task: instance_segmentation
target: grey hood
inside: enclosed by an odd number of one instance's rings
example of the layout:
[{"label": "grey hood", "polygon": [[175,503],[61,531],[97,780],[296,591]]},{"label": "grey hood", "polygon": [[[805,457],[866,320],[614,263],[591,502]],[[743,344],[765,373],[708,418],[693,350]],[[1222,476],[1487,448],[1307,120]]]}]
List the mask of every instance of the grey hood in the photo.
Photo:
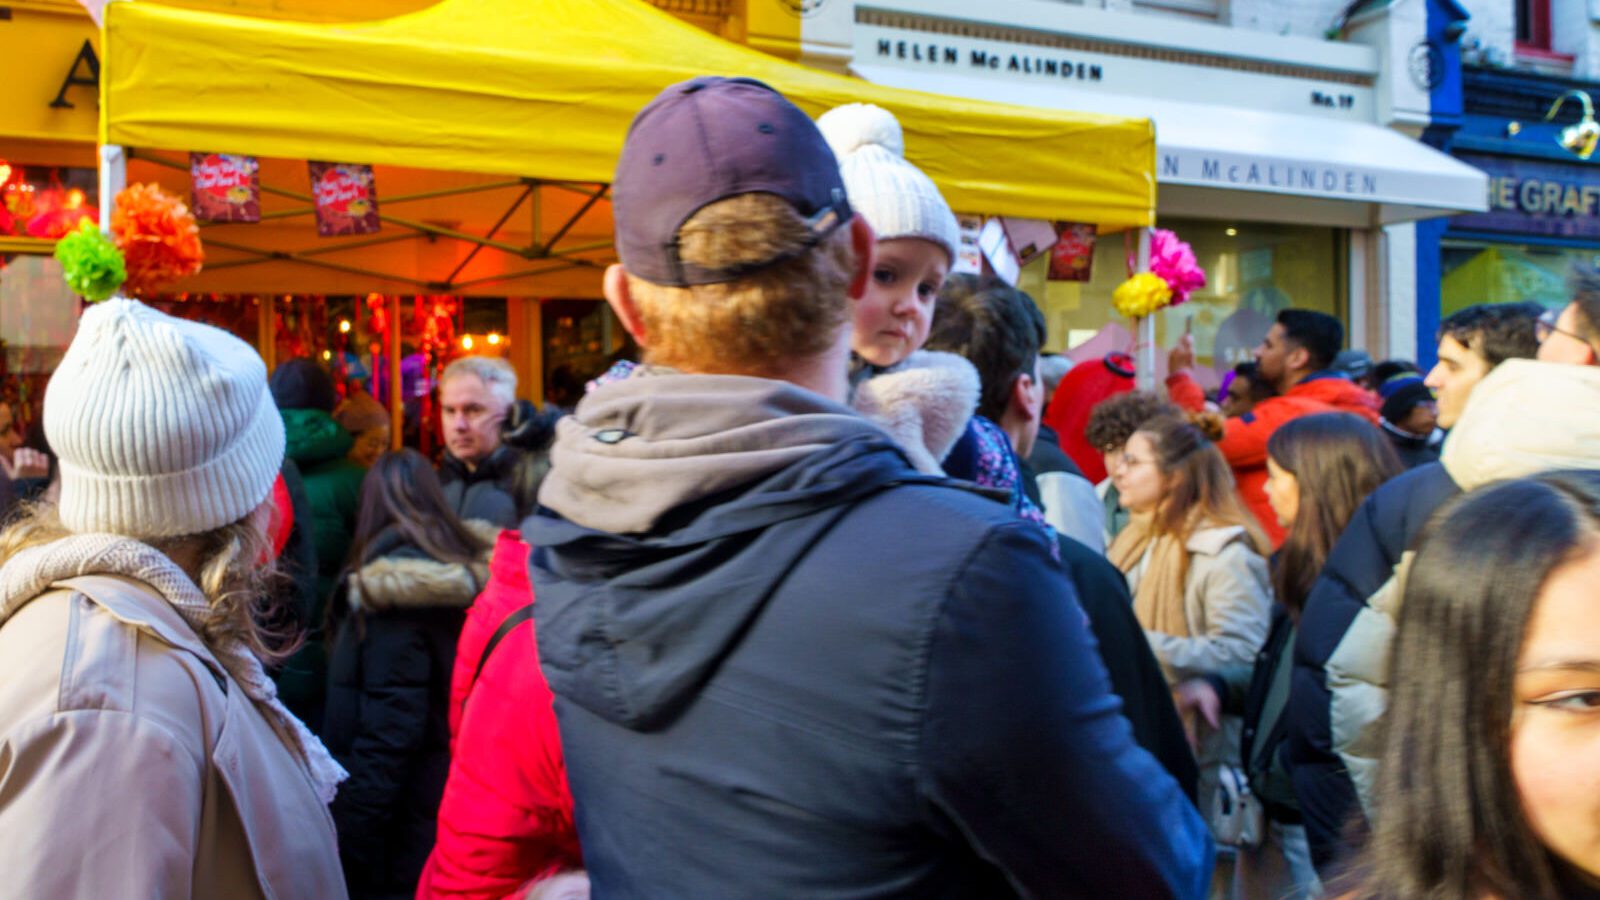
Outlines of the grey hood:
[{"label": "grey hood", "polygon": [[641,368],[628,377],[599,387],[581,401],[573,415],[560,420],[551,453],[551,469],[540,488],[539,503],[566,520],[593,530],[617,534],[638,534],[654,530],[666,514],[701,499],[757,481],[831,445],[863,436],[889,440],[888,434],[847,407],[786,382],[734,375],[686,375],[663,369]]},{"label": "grey hood", "polygon": [[554,693],[624,727],[643,730],[669,720],[688,704],[734,648],[800,557],[855,503],[892,485],[919,482],[979,489],[917,473],[885,432],[841,406],[788,384],[745,377],[638,374],[592,392],[559,430],[550,474],[541,491],[542,510],[524,523],[523,535],[534,549],[531,563],[541,664]]}]

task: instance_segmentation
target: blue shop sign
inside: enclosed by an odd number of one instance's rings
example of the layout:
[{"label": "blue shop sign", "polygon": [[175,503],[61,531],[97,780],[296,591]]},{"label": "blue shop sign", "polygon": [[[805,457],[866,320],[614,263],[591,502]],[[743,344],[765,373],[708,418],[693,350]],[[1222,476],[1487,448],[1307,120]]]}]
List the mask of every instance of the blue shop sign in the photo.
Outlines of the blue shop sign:
[{"label": "blue shop sign", "polygon": [[1546,161],[1459,153],[1457,158],[1488,173],[1488,213],[1458,215],[1450,221],[1453,228],[1572,238],[1600,238],[1600,166],[1568,165]]}]

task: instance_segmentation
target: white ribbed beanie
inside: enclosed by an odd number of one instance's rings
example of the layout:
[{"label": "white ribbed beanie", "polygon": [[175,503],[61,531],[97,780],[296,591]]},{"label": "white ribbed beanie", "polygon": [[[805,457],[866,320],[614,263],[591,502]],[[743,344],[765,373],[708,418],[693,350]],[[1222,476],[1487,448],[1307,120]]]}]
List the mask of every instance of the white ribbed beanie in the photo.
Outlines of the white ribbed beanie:
[{"label": "white ribbed beanie", "polygon": [[244,518],[269,495],[283,460],[286,433],[268,389],[264,363],[253,348],[221,329],[168,316],[135,301],[115,298],[91,307],[81,318],[78,331],[47,387],[43,417],[45,433],[61,464],[60,515],[65,526],[77,533],[105,532],[141,540],[207,532]]},{"label": "white ribbed beanie", "polygon": [[865,216],[880,240],[919,237],[944,247],[953,262],[957,257],[960,235],[955,216],[931,179],[904,158],[904,144],[901,126],[891,113],[872,104],[850,103],[828,111],[816,123],[838,159],[851,208]]}]

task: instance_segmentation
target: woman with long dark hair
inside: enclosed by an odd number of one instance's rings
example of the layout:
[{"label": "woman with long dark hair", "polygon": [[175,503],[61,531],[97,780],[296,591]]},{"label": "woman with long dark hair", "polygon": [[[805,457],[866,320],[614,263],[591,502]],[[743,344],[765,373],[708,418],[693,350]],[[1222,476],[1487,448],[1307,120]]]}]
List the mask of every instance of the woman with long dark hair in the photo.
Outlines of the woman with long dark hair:
[{"label": "woman with long dark hair", "polygon": [[1280,427],[1268,441],[1266,497],[1288,536],[1270,563],[1275,602],[1268,636],[1254,665],[1233,667],[1179,684],[1176,693],[1180,710],[1217,726],[1223,714],[1242,715],[1241,754],[1236,763],[1258,803],[1264,820],[1249,833],[1260,843],[1239,848],[1236,895],[1244,897],[1306,898],[1317,883],[1300,814],[1287,771],[1280,758],[1295,632],[1301,609],[1333,545],[1364,499],[1383,482],[1400,473],[1402,466],[1388,441],[1366,421],[1346,413],[1325,413],[1293,420]]},{"label": "woman with long dark hair", "polygon": [[1493,485],[1464,496],[1432,523],[1408,569],[1391,665],[1393,686],[1372,814],[1373,830],[1349,895],[1360,898],[1546,898],[1600,896],[1600,606],[1595,603],[1595,586],[1600,583],[1600,472],[1555,472]]},{"label": "woman with long dark hair", "polygon": [[350,779],[333,806],[341,857],[353,897],[410,897],[434,842],[436,817],[449,769],[448,700],[457,640],[468,608],[487,579],[486,561],[492,535],[480,535],[452,513],[432,466],[416,451],[402,450],[381,456],[366,475],[351,553],[333,609],[337,617],[329,667],[329,687],[324,733],[331,751],[350,772]]},{"label": "woman with long dark hair", "polygon": [[[1201,414],[1189,419],[1166,415],[1146,422],[1129,438],[1112,474],[1121,504],[1132,513],[1129,523],[1111,545],[1107,558],[1128,577],[1136,615],[1170,684],[1251,663],[1267,632],[1270,613],[1270,589],[1265,554],[1270,547],[1255,520],[1240,501],[1230,469],[1213,442],[1221,434],[1221,417]],[[1196,754],[1200,769],[1198,796],[1203,813],[1211,809],[1221,767],[1239,756],[1239,722],[1231,716],[1215,729],[1197,725]]]}]

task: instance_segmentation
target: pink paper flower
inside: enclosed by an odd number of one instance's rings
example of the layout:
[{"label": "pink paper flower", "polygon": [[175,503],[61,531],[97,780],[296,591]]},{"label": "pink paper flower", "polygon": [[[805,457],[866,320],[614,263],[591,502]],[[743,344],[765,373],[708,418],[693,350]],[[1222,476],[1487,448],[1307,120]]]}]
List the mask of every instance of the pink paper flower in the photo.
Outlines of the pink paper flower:
[{"label": "pink paper flower", "polygon": [[1179,239],[1173,231],[1156,228],[1151,230],[1151,248],[1150,271],[1164,279],[1173,292],[1169,306],[1180,305],[1188,300],[1191,292],[1204,287],[1207,282],[1205,273],[1199,266],[1190,245]]}]

